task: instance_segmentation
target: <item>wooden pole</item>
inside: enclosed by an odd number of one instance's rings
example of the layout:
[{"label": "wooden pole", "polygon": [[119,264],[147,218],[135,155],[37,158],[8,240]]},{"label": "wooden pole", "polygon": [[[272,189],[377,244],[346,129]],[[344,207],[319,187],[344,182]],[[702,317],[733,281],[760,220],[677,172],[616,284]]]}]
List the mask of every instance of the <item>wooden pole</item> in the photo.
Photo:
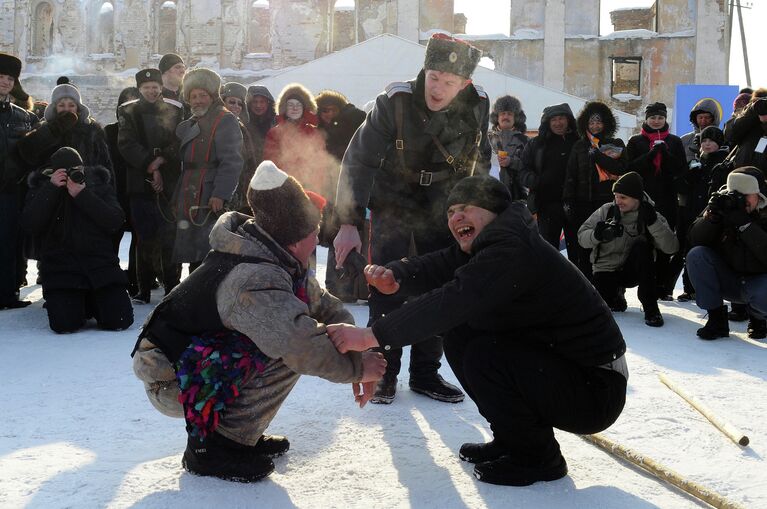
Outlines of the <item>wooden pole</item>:
[{"label": "wooden pole", "polygon": [[580,435],[583,439],[593,443],[604,450],[639,467],[660,479],[673,485],[694,497],[718,509],[743,509],[743,506],[728,500],[721,495],[701,485],[686,479],[676,472],[637,452],[623,446],[599,434],[592,435]]},{"label": "wooden pole", "polygon": [[694,408],[697,410],[724,434],[738,445],[745,446],[749,445],[749,438],[743,434],[744,433],[728,422],[718,417],[705,405],[686,393],[674,383],[664,374],[659,374],[660,381],[690,404]]}]

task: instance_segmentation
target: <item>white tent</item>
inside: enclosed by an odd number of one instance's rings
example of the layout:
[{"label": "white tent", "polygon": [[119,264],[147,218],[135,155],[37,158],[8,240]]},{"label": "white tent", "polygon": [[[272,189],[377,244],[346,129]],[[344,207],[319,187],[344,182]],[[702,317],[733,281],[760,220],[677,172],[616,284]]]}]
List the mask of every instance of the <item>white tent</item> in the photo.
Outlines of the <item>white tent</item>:
[{"label": "white tent", "polygon": [[[376,97],[391,82],[408,80],[415,77],[423,65],[425,46],[390,34],[384,34],[342,50],[260,80],[256,84],[266,86],[276,98],[282,88],[289,83],[299,82],[316,94],[323,89],[332,89],[340,91],[353,103],[361,108]],[[484,88],[492,102],[501,95],[512,94],[520,99],[528,119],[528,128],[537,129],[543,107],[554,104],[568,103],[576,115],[586,100],[499,72],[479,66],[473,76],[474,82]],[[618,110],[614,110],[619,122],[618,136],[627,140],[637,125],[635,116]]]}]

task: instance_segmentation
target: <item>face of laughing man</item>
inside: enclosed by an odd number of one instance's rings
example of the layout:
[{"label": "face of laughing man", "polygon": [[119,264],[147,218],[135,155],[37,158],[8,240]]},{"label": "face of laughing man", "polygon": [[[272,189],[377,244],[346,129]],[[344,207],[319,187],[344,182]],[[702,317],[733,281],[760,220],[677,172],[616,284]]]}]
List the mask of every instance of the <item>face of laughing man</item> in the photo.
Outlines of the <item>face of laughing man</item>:
[{"label": "face of laughing man", "polygon": [[497,214],[481,207],[468,204],[454,204],[448,208],[447,212],[448,222],[448,226],[453,236],[458,243],[461,250],[466,253],[470,253],[472,243],[485,227],[497,217]]}]

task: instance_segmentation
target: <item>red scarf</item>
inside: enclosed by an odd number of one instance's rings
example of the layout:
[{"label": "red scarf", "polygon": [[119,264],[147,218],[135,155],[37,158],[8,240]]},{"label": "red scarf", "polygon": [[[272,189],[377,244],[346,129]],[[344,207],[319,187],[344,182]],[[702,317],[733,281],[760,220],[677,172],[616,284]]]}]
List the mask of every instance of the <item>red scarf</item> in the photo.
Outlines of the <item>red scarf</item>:
[{"label": "red scarf", "polygon": [[[641,135],[649,140],[649,149],[651,152],[654,147],[654,142],[657,140],[665,141],[666,137],[669,135],[668,126],[667,124],[662,128],[658,130],[645,130],[650,128],[644,124],[641,130]],[[662,152],[658,151],[654,156],[653,163],[655,170],[655,176],[659,175],[661,170]]]}]

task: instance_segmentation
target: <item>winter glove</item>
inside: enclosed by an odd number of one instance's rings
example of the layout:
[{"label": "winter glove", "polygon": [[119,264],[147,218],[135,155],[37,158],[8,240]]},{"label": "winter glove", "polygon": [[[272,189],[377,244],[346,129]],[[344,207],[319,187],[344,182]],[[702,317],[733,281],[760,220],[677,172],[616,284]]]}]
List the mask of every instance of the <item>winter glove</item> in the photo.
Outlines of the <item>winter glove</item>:
[{"label": "winter glove", "polygon": [[653,224],[657,221],[657,213],[653,205],[646,201],[641,201],[639,208],[639,218],[645,225],[649,226]]},{"label": "winter glove", "polygon": [[57,136],[62,136],[68,132],[77,124],[78,118],[77,113],[66,111],[56,115],[56,117],[48,123],[50,129],[53,134]]},{"label": "winter glove", "polygon": [[603,221],[599,221],[596,225],[593,233],[596,240],[600,242],[608,242],[613,240],[616,236],[615,228],[613,227],[616,225],[609,224]]},{"label": "winter glove", "polygon": [[653,155],[658,153],[659,152],[665,152],[667,151],[667,147],[665,142],[661,140],[656,140],[653,145],[651,152]]},{"label": "winter glove", "polygon": [[724,213],[723,217],[725,224],[734,228],[738,228],[745,225],[749,223],[753,220],[748,212],[744,209],[738,209],[734,210],[731,210]]}]

